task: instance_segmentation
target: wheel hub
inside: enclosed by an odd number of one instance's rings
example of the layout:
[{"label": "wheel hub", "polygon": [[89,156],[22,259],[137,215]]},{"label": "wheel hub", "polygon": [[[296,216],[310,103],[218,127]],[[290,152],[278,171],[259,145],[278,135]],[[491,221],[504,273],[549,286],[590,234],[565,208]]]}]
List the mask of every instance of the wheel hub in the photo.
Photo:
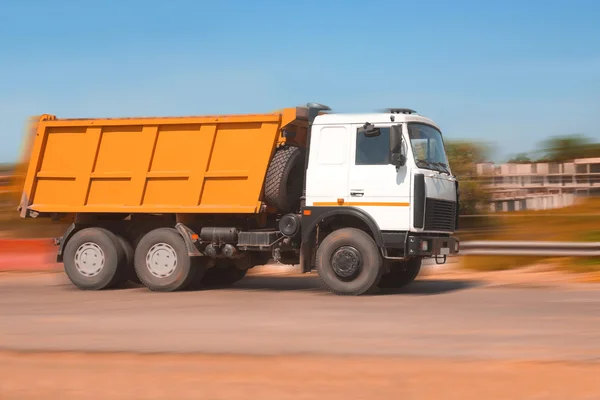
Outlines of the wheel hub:
[{"label": "wheel hub", "polygon": [[150,248],[146,257],[146,266],[152,275],[158,278],[165,278],[171,276],[174,272],[177,266],[177,256],[173,247],[166,243],[157,243]]},{"label": "wheel hub", "polygon": [[333,253],[331,260],[331,264],[336,275],[345,280],[350,280],[356,277],[360,271],[362,262],[359,251],[355,248],[351,246],[342,246]]},{"label": "wheel hub", "polygon": [[86,242],[77,248],[75,255],[75,266],[79,273],[87,277],[93,277],[99,274],[103,268],[105,263],[105,256],[100,246],[93,242]]}]

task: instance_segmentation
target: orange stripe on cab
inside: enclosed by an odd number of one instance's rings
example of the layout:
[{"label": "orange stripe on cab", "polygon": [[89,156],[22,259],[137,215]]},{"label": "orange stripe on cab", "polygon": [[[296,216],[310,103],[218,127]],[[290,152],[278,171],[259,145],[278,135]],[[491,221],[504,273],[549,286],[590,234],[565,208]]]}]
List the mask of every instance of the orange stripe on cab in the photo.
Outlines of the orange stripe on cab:
[{"label": "orange stripe on cab", "polygon": [[408,207],[410,203],[406,202],[340,202],[315,202],[312,206],[359,206],[388,207]]}]

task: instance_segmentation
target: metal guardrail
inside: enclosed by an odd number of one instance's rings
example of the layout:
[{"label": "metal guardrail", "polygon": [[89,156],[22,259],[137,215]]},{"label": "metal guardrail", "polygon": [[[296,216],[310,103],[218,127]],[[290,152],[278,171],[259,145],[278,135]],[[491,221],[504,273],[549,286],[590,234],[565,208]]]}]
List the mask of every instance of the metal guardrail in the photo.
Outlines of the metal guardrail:
[{"label": "metal guardrail", "polygon": [[600,257],[600,242],[564,242],[520,241],[468,241],[460,243],[460,250],[459,255],[503,255],[526,256],[574,257]]},{"label": "metal guardrail", "polygon": [[600,213],[553,213],[551,208],[550,210],[540,210],[535,213],[521,214],[517,212],[501,212],[489,214],[479,214],[459,215],[459,219],[491,218],[527,218],[534,217],[532,218],[545,217],[600,217]]}]

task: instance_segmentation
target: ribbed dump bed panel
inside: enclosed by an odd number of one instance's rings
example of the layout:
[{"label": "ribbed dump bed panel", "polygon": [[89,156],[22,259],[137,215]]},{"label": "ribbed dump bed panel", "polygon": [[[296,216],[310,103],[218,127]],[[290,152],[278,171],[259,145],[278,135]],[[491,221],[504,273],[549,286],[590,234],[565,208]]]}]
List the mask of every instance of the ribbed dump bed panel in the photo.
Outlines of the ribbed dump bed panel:
[{"label": "ribbed dump bed panel", "polygon": [[31,154],[22,203],[27,209],[42,212],[141,212],[158,213],[183,212],[206,213],[253,213],[259,210],[263,182],[270,159],[280,135],[283,114],[274,114],[207,117],[56,120],[52,118],[40,121]]}]

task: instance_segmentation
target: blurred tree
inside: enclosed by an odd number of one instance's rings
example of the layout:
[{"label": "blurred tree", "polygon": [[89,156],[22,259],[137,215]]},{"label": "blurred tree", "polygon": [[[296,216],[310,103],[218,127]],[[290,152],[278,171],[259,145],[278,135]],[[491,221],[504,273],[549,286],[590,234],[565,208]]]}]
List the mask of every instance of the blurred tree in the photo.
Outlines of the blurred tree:
[{"label": "blurred tree", "polygon": [[520,153],[515,156],[508,161],[510,163],[530,163],[532,162],[530,157],[529,157],[527,153]]},{"label": "blurred tree", "polygon": [[448,156],[451,169],[459,181],[460,195],[460,215],[475,214],[489,203],[490,197],[490,192],[484,188],[485,178],[477,174],[477,163],[484,162],[489,151],[488,147],[480,143],[457,141],[446,142],[446,149]]},{"label": "blurred tree", "polygon": [[568,135],[564,136],[554,136],[541,143],[541,148],[539,152],[545,154],[536,161],[540,162],[544,161],[551,162],[563,162],[570,161],[577,158],[600,157],[600,143],[595,143],[589,138],[583,135]]}]

